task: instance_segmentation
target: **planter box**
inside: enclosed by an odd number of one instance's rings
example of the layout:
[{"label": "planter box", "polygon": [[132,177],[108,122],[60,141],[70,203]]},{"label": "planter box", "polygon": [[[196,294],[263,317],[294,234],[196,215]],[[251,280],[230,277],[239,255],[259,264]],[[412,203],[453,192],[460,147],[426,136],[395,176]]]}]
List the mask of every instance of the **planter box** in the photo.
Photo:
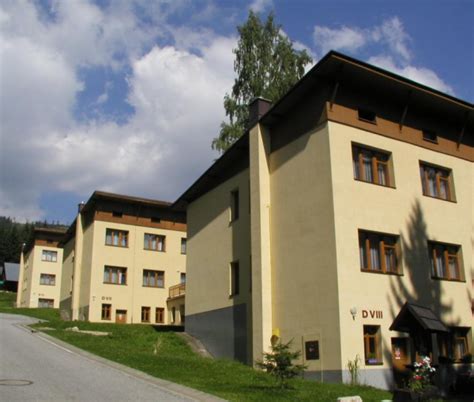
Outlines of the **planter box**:
[{"label": "planter box", "polygon": [[393,400],[394,402],[411,401],[427,401],[431,399],[435,399],[440,397],[438,390],[434,387],[431,387],[421,392],[419,391],[415,391],[408,389],[394,389]]}]

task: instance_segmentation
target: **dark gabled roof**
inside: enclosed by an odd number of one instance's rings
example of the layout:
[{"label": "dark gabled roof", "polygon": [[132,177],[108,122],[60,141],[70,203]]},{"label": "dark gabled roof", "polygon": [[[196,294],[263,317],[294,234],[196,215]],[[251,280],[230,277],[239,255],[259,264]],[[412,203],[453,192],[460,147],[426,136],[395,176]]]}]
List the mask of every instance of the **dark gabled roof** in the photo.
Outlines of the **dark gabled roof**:
[{"label": "dark gabled roof", "polygon": [[[390,98],[410,99],[410,103],[416,103],[437,112],[442,111],[464,125],[465,137],[474,135],[474,104],[460,99],[380,68],[345,55],[335,51],[330,51],[301,79],[258,120],[264,125],[271,126],[275,124],[304,96],[323,82],[330,83],[340,82],[345,83],[359,82],[368,92],[373,91],[385,94],[390,94]],[[172,207],[183,211],[187,204],[213,188],[222,182],[222,178],[229,178],[228,173],[221,171],[238,162],[242,149],[248,149],[248,137],[249,131],[246,131],[240,139],[234,144],[176,200]]]},{"label": "dark gabled roof", "polygon": [[92,208],[98,200],[113,201],[131,204],[134,205],[139,205],[155,207],[167,208],[171,206],[170,202],[163,201],[131,196],[112,193],[101,191],[96,190],[85,204],[82,210],[86,211]]},{"label": "dark gabled roof", "polygon": [[392,330],[404,332],[411,332],[413,329],[411,323],[414,321],[418,323],[424,330],[432,332],[449,332],[449,330],[435,314],[430,308],[423,306],[407,302],[402,308],[389,329]]}]

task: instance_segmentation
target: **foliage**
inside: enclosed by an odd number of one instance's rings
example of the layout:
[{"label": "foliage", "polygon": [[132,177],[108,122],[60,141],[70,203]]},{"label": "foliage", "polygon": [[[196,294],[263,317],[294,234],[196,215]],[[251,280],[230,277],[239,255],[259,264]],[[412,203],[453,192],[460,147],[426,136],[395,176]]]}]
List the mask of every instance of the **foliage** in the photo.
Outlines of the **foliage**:
[{"label": "foliage", "polygon": [[293,378],[303,373],[306,367],[305,365],[297,364],[293,364],[294,360],[298,359],[301,355],[301,351],[291,351],[291,340],[287,343],[281,343],[281,340],[276,342],[272,342],[271,352],[264,352],[262,361],[257,361],[256,365],[271,375],[275,377],[278,383],[281,388],[288,388],[288,381]]},{"label": "foliage", "polygon": [[422,391],[427,388],[431,386],[432,381],[432,377],[437,369],[431,366],[431,361],[429,357],[426,356],[422,358],[421,362],[414,362],[414,372],[408,383],[409,388],[414,391]]},{"label": "foliage", "polygon": [[247,127],[248,117],[248,104],[256,97],[260,96],[275,102],[279,100],[304,74],[306,65],[313,61],[305,50],[295,50],[291,41],[283,32],[280,25],[275,23],[273,13],[269,14],[266,21],[262,22],[256,13],[250,11],[247,21],[237,29],[240,36],[237,47],[233,51],[235,55],[234,70],[237,76],[234,81],[231,94],[226,94],[224,98],[224,107],[230,123],[222,122],[219,136],[212,141],[212,148],[222,152],[226,151],[244,132]]},{"label": "foliage", "polygon": [[349,360],[347,364],[347,366],[351,376],[351,385],[355,385],[359,384],[359,373],[361,360],[358,354],[356,356],[353,360]]}]

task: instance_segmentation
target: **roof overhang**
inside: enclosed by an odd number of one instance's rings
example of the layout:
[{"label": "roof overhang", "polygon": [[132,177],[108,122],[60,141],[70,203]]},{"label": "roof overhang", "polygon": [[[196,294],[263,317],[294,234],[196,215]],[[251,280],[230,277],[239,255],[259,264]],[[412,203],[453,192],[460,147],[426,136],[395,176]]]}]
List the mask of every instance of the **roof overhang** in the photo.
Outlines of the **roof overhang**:
[{"label": "roof overhang", "polygon": [[443,322],[438,318],[430,308],[407,302],[402,308],[389,329],[391,330],[410,333],[414,331],[413,322],[417,323],[423,330],[430,332],[450,332]]}]

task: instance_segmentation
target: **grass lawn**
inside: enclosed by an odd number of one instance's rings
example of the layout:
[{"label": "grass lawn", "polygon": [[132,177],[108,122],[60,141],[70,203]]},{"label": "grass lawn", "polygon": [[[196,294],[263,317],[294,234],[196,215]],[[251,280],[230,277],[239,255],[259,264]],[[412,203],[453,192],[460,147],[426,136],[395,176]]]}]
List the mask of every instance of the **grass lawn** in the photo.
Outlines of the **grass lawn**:
[{"label": "grass lawn", "polygon": [[[46,333],[92,353],[142,371],[154,376],[178,383],[233,401],[334,401],[340,396],[359,395],[366,401],[380,401],[384,399],[391,399],[391,393],[365,386],[349,386],[341,384],[325,384],[297,379],[293,383],[294,389],[284,390],[277,388],[272,378],[268,375],[236,362],[227,360],[205,358],[195,354],[181,338],[172,332],[160,332],[147,325],[125,325],[79,322],[65,322],[60,320],[57,310],[49,309],[11,309],[12,297],[0,292],[0,312],[24,314],[50,320],[46,326],[56,329]],[[94,330],[110,332],[110,336],[98,337],[64,330],[72,326],[77,326],[82,330]],[[44,326],[44,324],[35,324],[34,326]]]}]

